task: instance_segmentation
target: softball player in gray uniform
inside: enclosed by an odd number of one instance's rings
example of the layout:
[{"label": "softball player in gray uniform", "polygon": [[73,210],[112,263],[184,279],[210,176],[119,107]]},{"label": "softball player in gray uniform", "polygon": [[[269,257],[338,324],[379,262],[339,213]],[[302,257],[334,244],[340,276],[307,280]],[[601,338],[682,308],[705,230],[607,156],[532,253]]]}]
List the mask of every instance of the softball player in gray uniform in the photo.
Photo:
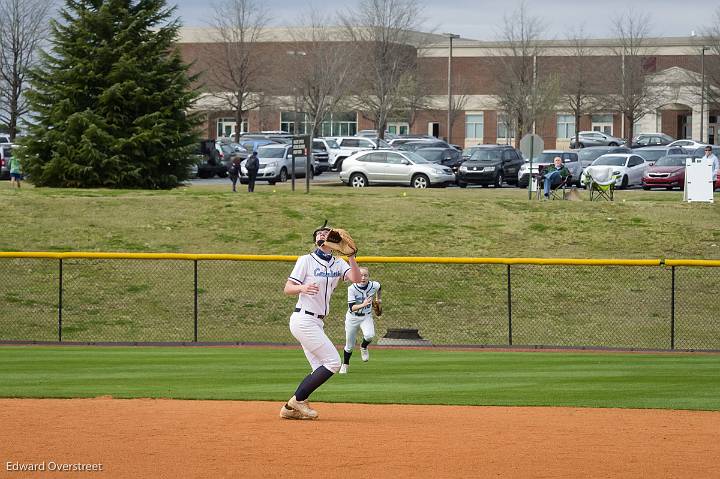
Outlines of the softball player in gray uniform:
[{"label": "softball player in gray uniform", "polygon": [[312,369],[312,373],[305,377],[298,387],[295,393],[281,409],[279,417],[287,419],[314,419],[318,417],[318,413],[308,405],[307,398],[341,368],[341,362],[337,349],[324,332],[324,318],[328,315],[331,296],[341,279],[354,282],[361,282],[361,274],[353,254],[347,261],[332,256],[332,250],[323,244],[330,229],[324,226],[314,232],[313,239],[318,248],[312,253],[298,258],[294,268],[287,281],[284,290],[285,294],[299,296],[289,324],[291,332],[300,343]]},{"label": "softball player in gray uniform", "polygon": [[365,362],[369,361],[369,352],[368,347],[375,334],[375,330],[372,309],[372,301],[375,296],[380,300],[381,284],[376,281],[369,281],[369,268],[361,267],[361,282],[348,286],[348,309],[345,320],[346,342],[344,349],[344,358],[339,373],[345,375],[348,371],[350,359],[355,344],[357,332],[361,330],[363,334],[363,340],[361,344],[361,359]]}]

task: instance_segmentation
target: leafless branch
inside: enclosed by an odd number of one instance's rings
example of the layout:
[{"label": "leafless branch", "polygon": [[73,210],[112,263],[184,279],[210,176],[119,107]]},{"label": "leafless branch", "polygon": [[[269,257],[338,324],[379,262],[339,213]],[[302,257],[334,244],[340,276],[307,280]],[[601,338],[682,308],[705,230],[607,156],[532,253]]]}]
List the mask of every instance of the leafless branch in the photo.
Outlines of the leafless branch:
[{"label": "leafless branch", "polygon": [[230,106],[235,113],[236,127],[235,140],[239,141],[240,129],[247,112],[262,105],[265,97],[262,93],[262,80],[257,48],[257,44],[262,41],[263,33],[269,22],[269,16],[263,4],[252,0],[222,0],[213,5],[214,18],[212,24],[215,30],[214,38],[215,44],[210,44],[204,60],[208,65],[209,77],[205,79],[210,93]]},{"label": "leafless branch", "polygon": [[417,67],[417,49],[421,47],[422,37],[417,34],[422,22],[420,3],[416,0],[361,0],[357,8],[340,15],[340,21],[346,29],[350,40],[361,48],[362,57],[358,64],[358,71],[362,72],[356,85],[355,107],[374,122],[379,137],[384,137],[384,132],[390,115],[394,112],[407,108],[407,97],[402,94],[402,86],[408,75],[412,75]]},{"label": "leafless branch", "polygon": [[45,40],[48,29],[48,20],[51,3],[43,0],[0,0],[0,122],[7,125],[12,140],[17,134],[19,120],[28,112],[29,105],[24,95],[27,85],[27,76],[30,69],[35,63],[40,44]]},{"label": "leafless branch", "polygon": [[538,60],[543,52],[541,40],[545,30],[543,23],[540,18],[529,14],[526,3],[522,2],[516,11],[505,17],[502,35],[507,50],[500,55],[499,59],[504,68],[504,75],[498,79],[496,99],[499,109],[506,113],[508,121],[512,121],[516,132],[515,139],[516,147],[524,134],[531,132],[535,123],[548,114],[554,111],[559,99],[559,80],[556,74],[544,73],[538,69]]}]

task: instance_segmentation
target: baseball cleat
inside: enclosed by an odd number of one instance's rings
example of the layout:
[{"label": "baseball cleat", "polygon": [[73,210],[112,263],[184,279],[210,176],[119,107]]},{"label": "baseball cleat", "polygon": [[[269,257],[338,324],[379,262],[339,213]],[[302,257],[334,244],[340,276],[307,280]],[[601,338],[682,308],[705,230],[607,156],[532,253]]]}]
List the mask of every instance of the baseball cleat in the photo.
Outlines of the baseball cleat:
[{"label": "baseball cleat", "polygon": [[345,364],[342,364],[340,370],[339,369],[339,374],[346,374],[348,373],[348,369],[349,365]]},{"label": "baseball cleat", "polygon": [[369,359],[369,350],[366,348],[360,348],[361,356],[362,361],[367,362]]},{"label": "baseball cleat", "polygon": [[287,405],[283,405],[280,412],[280,417],[284,419],[305,419],[305,418],[300,411],[288,408]]},{"label": "baseball cleat", "polygon": [[300,412],[304,416],[303,419],[314,419],[318,417],[318,414],[316,410],[312,409],[306,401],[298,401],[293,395],[288,401],[287,405],[293,409]]}]

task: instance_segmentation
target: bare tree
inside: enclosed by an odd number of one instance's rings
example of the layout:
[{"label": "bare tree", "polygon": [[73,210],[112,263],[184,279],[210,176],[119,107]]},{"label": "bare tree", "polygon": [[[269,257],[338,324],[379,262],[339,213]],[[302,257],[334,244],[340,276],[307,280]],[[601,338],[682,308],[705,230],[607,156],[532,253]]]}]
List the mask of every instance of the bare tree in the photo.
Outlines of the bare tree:
[{"label": "bare tree", "polygon": [[598,74],[595,60],[591,57],[587,38],[582,33],[582,26],[569,35],[568,40],[571,48],[569,61],[560,80],[565,99],[574,116],[575,122],[575,144],[579,144],[580,119],[582,115],[589,114],[597,108],[597,92],[594,88]]},{"label": "bare tree", "polygon": [[0,0],[0,122],[7,125],[11,141],[16,137],[18,130],[18,122],[28,111],[29,106],[24,94],[27,87],[26,81],[29,70],[34,64],[40,43],[46,38],[49,24],[48,20],[51,3],[44,0]]},{"label": "bare tree", "polygon": [[627,131],[626,139],[629,145],[634,134],[634,123],[649,113],[658,99],[661,89],[656,85],[651,84],[649,75],[653,73],[651,51],[648,47],[647,42],[649,27],[649,19],[647,15],[628,11],[627,13],[617,17],[613,20],[617,46],[613,49],[617,58],[612,84],[615,90],[608,96],[609,106],[623,115]]},{"label": "bare tree", "polygon": [[360,47],[363,54],[357,70],[362,71],[356,86],[356,108],[373,121],[379,137],[383,139],[389,116],[393,113],[407,107],[407,97],[403,95],[402,85],[416,68],[417,50],[423,38],[416,33],[422,24],[420,3],[416,0],[361,0],[357,8],[339,16],[353,42]]},{"label": "bare tree", "polygon": [[303,28],[290,30],[290,35],[295,43],[293,54],[295,61],[290,63],[293,67],[292,81],[297,101],[296,114],[299,110],[307,116],[313,137],[319,136],[321,124],[331,112],[337,111],[338,106],[347,98],[350,87],[351,74],[353,70],[354,46],[345,42],[338,41],[336,29],[330,26],[330,21],[319,12],[311,10],[305,17],[311,22]]},{"label": "bare tree", "polygon": [[409,129],[412,130],[419,114],[417,113],[430,109],[432,105],[429,95],[431,88],[426,80],[428,76],[422,74],[422,72],[416,69],[405,74],[401,79],[399,92],[401,100],[398,104],[399,109],[391,113],[392,116],[399,118],[407,118]]},{"label": "bare tree", "polygon": [[559,100],[559,85],[557,76],[553,74],[544,74],[538,70],[537,61],[543,51],[541,43],[544,27],[539,17],[531,16],[526,5],[523,1],[516,11],[504,17],[504,27],[502,35],[507,51],[499,56],[504,72],[498,79],[498,93],[495,97],[500,109],[506,113],[508,122],[512,121],[516,131],[515,140],[516,148],[523,134],[532,132],[535,122],[553,112]]},{"label": "bare tree", "polygon": [[[458,118],[462,115],[469,100],[469,96],[464,93],[453,94],[449,103],[449,117],[450,125],[449,130],[451,130]],[[469,83],[466,78],[463,78],[455,82],[456,86],[455,87],[458,92],[464,92],[468,91]],[[448,142],[451,142],[451,138],[448,136]]]},{"label": "bare tree", "polygon": [[213,26],[215,30],[214,39],[217,43],[208,48],[220,48],[220,51],[207,49],[205,61],[209,63],[207,70],[210,76],[205,81],[210,90],[210,94],[226,102],[234,110],[236,126],[235,141],[239,141],[241,127],[248,111],[261,107],[264,102],[261,86],[261,71],[258,56],[257,45],[262,39],[263,33],[269,22],[269,16],[263,4],[252,0],[223,0],[213,5],[214,15]]},{"label": "bare tree", "polygon": [[[702,32],[702,45],[692,53],[702,55],[701,48],[705,48],[702,68],[704,69],[704,91],[698,91],[698,94],[706,103],[715,105],[720,104],[720,23],[720,7],[717,7],[714,17],[709,27],[705,28]],[[699,88],[703,88],[702,84]]]}]

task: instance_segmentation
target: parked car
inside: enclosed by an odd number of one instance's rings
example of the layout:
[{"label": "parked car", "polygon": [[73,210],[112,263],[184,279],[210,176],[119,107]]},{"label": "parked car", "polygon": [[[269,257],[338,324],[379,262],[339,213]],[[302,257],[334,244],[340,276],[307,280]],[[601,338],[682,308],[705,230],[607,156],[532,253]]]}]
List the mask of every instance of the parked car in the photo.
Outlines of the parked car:
[{"label": "parked car", "polygon": [[[259,169],[257,174],[256,181],[267,181],[271,186],[279,182],[285,182],[291,176],[292,166],[292,145],[288,144],[269,144],[258,148],[257,153],[259,164]],[[295,174],[296,178],[304,178],[306,174],[306,157],[295,157]],[[245,166],[247,159],[241,163],[240,181],[245,185],[248,181],[248,175]],[[309,176],[313,177],[314,164],[311,158]]]},{"label": "parked car", "polygon": [[[699,158],[705,156],[704,150],[707,145],[702,146],[697,148],[693,150],[691,149],[684,148],[685,152],[687,152],[687,156],[694,158]],[[720,146],[716,145],[711,145],[714,154],[720,158]]]},{"label": "parked car", "polygon": [[462,152],[462,157],[464,162],[465,161],[469,159],[475,151],[477,151],[483,145],[476,145],[464,149]]},{"label": "parked car", "polygon": [[449,167],[432,163],[414,152],[384,149],[359,152],[345,159],[342,170],[339,175],[341,181],[348,186],[359,187],[365,187],[374,184],[396,184],[410,186],[417,188],[427,188],[433,186],[439,186],[443,187],[455,182],[455,176]]},{"label": "parked car", "polygon": [[416,151],[422,148],[438,147],[447,148],[452,148],[452,146],[443,140],[433,139],[434,140],[424,139],[415,140],[403,143],[396,146],[397,149],[405,151]]},{"label": "parked car", "polygon": [[646,171],[642,179],[642,189],[647,190],[654,188],[665,188],[670,190],[676,187],[684,190],[686,159],[688,155],[670,155],[659,158],[654,165],[649,167]]},{"label": "parked car", "polygon": [[705,143],[700,142],[688,139],[681,139],[670,143],[667,147],[681,147],[687,150],[694,150],[705,146]]},{"label": "parked car", "polygon": [[319,175],[323,172],[329,170],[329,152],[325,142],[321,140],[317,139],[312,139],[312,152],[314,163],[314,175]]},{"label": "parked car", "polygon": [[[616,186],[622,188],[634,185],[641,185],[645,172],[648,167],[648,163],[642,157],[637,154],[631,153],[616,153],[601,156],[594,161],[591,166],[614,166],[613,175],[617,176]],[[585,174],[581,179],[581,185],[585,187]]]},{"label": "parked car", "polygon": [[0,144],[0,180],[10,179],[9,161],[12,156],[12,145],[9,143]]},{"label": "parked car", "polygon": [[[377,138],[378,136],[378,131],[374,129],[364,129],[366,130],[361,130],[356,133],[355,136],[370,138]],[[396,137],[396,135],[392,134],[387,131],[385,131],[385,138],[387,139]]]},{"label": "parked car", "polygon": [[[273,139],[261,137],[260,138],[248,137],[240,137],[240,145],[248,152],[257,151],[260,147],[268,145],[276,144],[280,144],[282,143]],[[288,144],[283,142],[282,144]]]},{"label": "parked car", "polygon": [[240,143],[249,140],[271,140],[277,143],[284,143],[288,144],[292,143],[293,135],[289,133],[281,131],[263,131],[259,132],[249,132],[241,134],[240,139]]},{"label": "parked car", "polygon": [[579,185],[580,179],[586,167],[591,165],[593,161],[604,154],[613,153],[631,153],[634,151],[625,146],[609,147],[611,146],[597,146],[595,147],[587,147],[577,151],[578,158],[580,165],[579,171],[577,176],[573,175],[578,185]]},{"label": "parked car", "polygon": [[511,146],[507,145],[493,145],[489,144],[477,146],[471,157],[463,162],[458,170],[457,181],[459,186],[464,188],[469,184],[479,184],[483,186],[493,185],[500,188],[504,182],[517,183],[518,172],[524,162],[520,153]]},{"label": "parked car", "polygon": [[[318,142],[317,147],[321,149],[324,147],[328,154],[328,170],[331,169],[331,165],[334,165],[335,162],[340,149],[335,139],[330,137],[321,137],[313,139],[314,142]],[[319,146],[321,143],[323,146]]]},{"label": "parked car", "polygon": [[336,137],[334,138],[338,146],[338,151],[334,162],[330,161],[330,169],[332,170],[341,171],[344,160],[355,153],[360,151],[383,148],[390,148],[390,145],[382,139],[374,138],[359,137]]},{"label": "parked car", "polygon": [[663,133],[641,133],[633,138],[631,142],[631,148],[639,148],[668,145],[676,140],[672,137]]},{"label": "parked car", "polygon": [[624,139],[612,136],[599,131],[582,131],[578,133],[577,143],[574,137],[570,144],[570,148],[574,149],[579,148],[583,148],[591,146],[619,146],[626,143]]},{"label": "parked car", "polygon": [[11,144],[10,137],[8,134],[0,134],[0,145],[6,145]]},{"label": "parked car", "polygon": [[526,160],[518,170],[517,175],[517,186],[523,188],[528,186],[530,175],[537,176],[540,166],[544,167],[553,163],[555,157],[561,157],[570,174],[572,175],[571,182],[576,184],[582,172],[583,167],[579,160],[579,152],[560,150],[545,150],[539,155],[531,160]]},{"label": "parked car", "polygon": [[403,135],[398,137],[387,140],[388,144],[390,144],[394,149],[401,145],[412,141],[427,140],[436,140],[437,138],[432,136],[424,135]]},{"label": "parked car", "polygon": [[194,154],[198,168],[197,175],[201,178],[211,178],[216,175],[222,178],[228,176],[229,155],[227,159],[221,145],[221,144],[212,139],[208,139],[200,142]]},{"label": "parked car", "polygon": [[414,152],[433,163],[439,164],[450,167],[456,175],[463,160],[462,159],[461,152],[453,148],[431,147],[429,148],[422,148]]},{"label": "parked car", "polygon": [[[669,148],[666,146],[650,146],[648,147],[640,148],[633,150],[633,152],[643,157],[649,164],[651,166],[659,159],[663,157],[668,155]],[[669,151],[673,151],[676,149],[674,148]],[[677,153],[681,153],[679,150]]]}]

